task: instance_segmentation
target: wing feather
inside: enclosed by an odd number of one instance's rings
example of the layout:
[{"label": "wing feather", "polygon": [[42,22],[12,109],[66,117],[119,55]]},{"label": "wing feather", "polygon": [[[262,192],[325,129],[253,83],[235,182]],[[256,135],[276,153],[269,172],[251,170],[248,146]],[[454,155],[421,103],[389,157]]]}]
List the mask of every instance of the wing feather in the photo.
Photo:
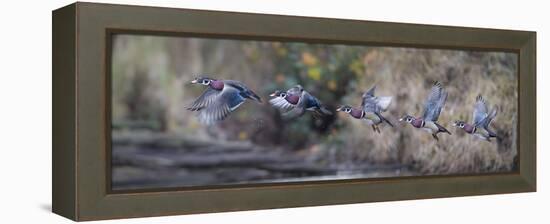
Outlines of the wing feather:
[{"label": "wing feather", "polygon": [[280,109],[287,110],[291,109],[295,107],[296,106],[290,103],[285,99],[280,97],[276,97],[270,100],[269,99],[269,103],[273,106]]},{"label": "wing feather", "polygon": [[203,123],[208,124],[212,124],[218,121],[224,120],[229,114],[240,106],[245,100],[239,93],[238,89],[231,87],[224,87],[224,88],[212,102],[207,106],[201,109],[198,115],[199,119]]},{"label": "wing feather", "polygon": [[442,88],[441,83],[437,82],[435,82],[426,100],[424,107],[424,112],[423,116],[424,120],[429,121],[437,121],[440,114],[442,108],[445,103],[447,96],[447,92]]},{"label": "wing feather", "polygon": [[392,101],[392,97],[390,96],[382,96],[380,97],[376,97],[378,102],[377,103],[380,108],[382,111],[386,111],[391,103]]},{"label": "wing feather", "polygon": [[482,125],[484,120],[488,117],[488,108],[485,99],[480,95],[479,94],[476,98],[476,102],[474,106],[473,117],[473,124],[476,126]]},{"label": "wing feather", "polygon": [[189,110],[194,111],[198,111],[208,106],[213,102],[215,101],[217,97],[221,94],[222,91],[219,91],[212,88],[208,87],[191,105],[186,108]]},{"label": "wing feather", "polygon": [[489,131],[489,125],[491,122],[496,116],[498,112],[498,107],[496,107],[491,110],[491,111],[485,118],[478,123],[475,124],[476,127],[482,127]]},{"label": "wing feather", "polygon": [[374,97],[367,97],[369,98],[364,98],[363,101],[362,105],[363,111],[368,112],[379,112],[381,109],[378,103],[378,100]]},{"label": "wing feather", "polygon": [[373,86],[362,95],[363,99],[364,98],[374,97],[376,88],[376,85]]},{"label": "wing feather", "polygon": [[[387,110],[392,101],[392,97],[390,96],[384,96],[376,97],[375,95],[376,85],[375,85],[370,88],[370,89],[363,93],[362,98],[362,107],[366,107],[367,106],[371,110],[375,109],[377,111],[375,112],[385,111]],[[371,104],[369,105],[366,104]],[[371,111],[374,112],[376,111]]]}]

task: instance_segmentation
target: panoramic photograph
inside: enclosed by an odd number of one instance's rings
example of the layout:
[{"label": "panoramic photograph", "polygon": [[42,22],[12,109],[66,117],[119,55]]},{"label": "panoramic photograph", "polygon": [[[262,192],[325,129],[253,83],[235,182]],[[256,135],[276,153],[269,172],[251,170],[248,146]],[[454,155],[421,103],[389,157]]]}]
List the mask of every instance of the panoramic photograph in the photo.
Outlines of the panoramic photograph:
[{"label": "panoramic photograph", "polygon": [[182,187],[208,187],[250,184],[452,175],[472,175],[518,171],[517,131],[518,109],[518,54],[508,52],[336,44],[309,42],[275,41],[126,34],[117,34],[112,36],[111,63],[111,185],[113,190],[131,190]]}]

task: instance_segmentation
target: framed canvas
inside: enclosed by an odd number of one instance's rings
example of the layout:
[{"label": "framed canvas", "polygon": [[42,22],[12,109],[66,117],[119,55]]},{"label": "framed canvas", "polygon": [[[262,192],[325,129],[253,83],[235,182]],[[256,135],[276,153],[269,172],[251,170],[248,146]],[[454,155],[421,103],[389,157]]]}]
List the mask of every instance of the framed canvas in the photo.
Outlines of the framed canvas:
[{"label": "framed canvas", "polygon": [[536,36],[535,32],[269,15],[85,3],[76,3],[53,11],[53,212],[75,221],[321,205],[524,192],[536,191]]}]

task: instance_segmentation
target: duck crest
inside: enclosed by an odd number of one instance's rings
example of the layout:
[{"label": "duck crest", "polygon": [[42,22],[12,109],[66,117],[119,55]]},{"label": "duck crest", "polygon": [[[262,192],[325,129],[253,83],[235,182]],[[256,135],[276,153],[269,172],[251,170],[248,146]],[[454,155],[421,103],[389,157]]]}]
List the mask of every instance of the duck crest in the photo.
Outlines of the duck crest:
[{"label": "duck crest", "polygon": [[355,109],[351,109],[350,115],[354,117],[355,118],[359,119],[363,118],[364,114],[363,110]]},{"label": "duck crest", "polygon": [[210,84],[210,87],[217,90],[221,90],[224,88],[224,84],[223,81],[217,80],[212,80]]},{"label": "duck crest", "polygon": [[294,105],[296,105],[298,102],[300,97],[296,95],[287,94],[286,98],[285,99],[290,103]]}]

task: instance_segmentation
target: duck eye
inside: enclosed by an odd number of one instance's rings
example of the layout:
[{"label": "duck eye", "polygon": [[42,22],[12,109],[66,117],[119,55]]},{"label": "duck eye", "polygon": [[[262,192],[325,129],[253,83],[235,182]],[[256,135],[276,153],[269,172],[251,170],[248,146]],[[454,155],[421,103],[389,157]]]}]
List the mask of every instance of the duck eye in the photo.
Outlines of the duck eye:
[{"label": "duck eye", "polygon": [[346,108],[345,110],[348,114],[349,112],[350,114],[351,110],[350,108]]},{"label": "duck eye", "polygon": [[411,118],[407,118],[407,122],[411,122],[413,120]]},{"label": "duck eye", "polygon": [[286,98],[286,93],[281,93],[280,96],[284,98],[285,96]]}]

